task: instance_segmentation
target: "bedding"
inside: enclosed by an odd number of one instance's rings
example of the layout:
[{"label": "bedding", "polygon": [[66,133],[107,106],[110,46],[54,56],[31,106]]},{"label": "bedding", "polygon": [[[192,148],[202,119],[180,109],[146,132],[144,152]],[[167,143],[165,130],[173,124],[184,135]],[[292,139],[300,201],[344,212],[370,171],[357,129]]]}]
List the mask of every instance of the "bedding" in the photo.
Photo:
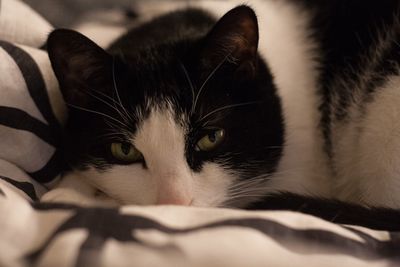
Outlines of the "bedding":
[{"label": "bedding", "polygon": [[[63,125],[67,116],[65,107],[44,48],[45,40],[52,26],[25,4],[17,0],[1,0],[0,5],[0,214],[0,266],[156,266],[315,266],[400,266],[400,233],[374,230],[355,226],[334,224],[302,213],[282,211],[245,211],[225,209],[197,208],[170,206],[124,206],[117,208],[89,208],[64,204],[40,203],[39,199],[56,181],[62,167],[58,147]],[[94,35],[99,32],[98,24],[92,22],[75,26]],[[109,39],[101,42],[104,46],[109,43]],[[125,28],[119,27],[117,32],[123,32]],[[117,36],[106,35],[113,39]]]}]

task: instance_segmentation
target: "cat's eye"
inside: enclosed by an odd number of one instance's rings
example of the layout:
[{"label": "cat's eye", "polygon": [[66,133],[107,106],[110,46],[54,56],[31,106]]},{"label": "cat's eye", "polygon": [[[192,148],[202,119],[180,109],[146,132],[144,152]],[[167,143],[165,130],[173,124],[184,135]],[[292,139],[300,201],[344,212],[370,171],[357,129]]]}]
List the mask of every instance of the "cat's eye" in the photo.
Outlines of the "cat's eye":
[{"label": "cat's eye", "polygon": [[225,130],[221,129],[219,129],[209,133],[200,139],[197,143],[194,150],[199,151],[208,152],[213,150],[217,148],[223,141],[225,138]]},{"label": "cat's eye", "polygon": [[112,143],[110,148],[112,156],[121,163],[128,164],[140,161],[143,157],[143,156],[139,150],[137,149],[132,145],[128,143]]}]

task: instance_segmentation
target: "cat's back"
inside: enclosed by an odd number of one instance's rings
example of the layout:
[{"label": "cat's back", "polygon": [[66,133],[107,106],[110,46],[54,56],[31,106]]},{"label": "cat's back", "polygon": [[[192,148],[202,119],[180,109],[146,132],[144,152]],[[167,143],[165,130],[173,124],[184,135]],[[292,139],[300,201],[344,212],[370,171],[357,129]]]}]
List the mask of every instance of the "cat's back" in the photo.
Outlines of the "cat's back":
[{"label": "cat's back", "polygon": [[339,198],[371,205],[399,206],[400,200],[398,196],[400,176],[400,125],[399,121],[400,111],[400,80],[399,76],[400,56],[399,50],[400,34],[399,11],[400,1],[329,1],[309,1],[309,5],[314,5],[318,8],[311,22],[314,32],[313,37],[319,44],[321,66],[318,81],[318,92],[320,96],[319,109],[321,113],[320,126],[324,139],[324,149],[328,156],[335,175],[334,191]]}]

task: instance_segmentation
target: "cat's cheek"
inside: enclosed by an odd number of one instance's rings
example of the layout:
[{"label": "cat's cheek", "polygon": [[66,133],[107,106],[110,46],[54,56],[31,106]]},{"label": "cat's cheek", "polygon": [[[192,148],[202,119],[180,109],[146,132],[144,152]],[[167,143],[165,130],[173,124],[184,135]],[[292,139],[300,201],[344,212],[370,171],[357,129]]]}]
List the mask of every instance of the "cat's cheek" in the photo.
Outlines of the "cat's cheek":
[{"label": "cat's cheek", "polygon": [[224,168],[219,164],[213,163],[207,163],[203,165],[201,172],[193,174],[193,206],[210,207],[218,207],[223,206],[223,203],[229,200],[229,189],[233,184],[235,180],[239,177],[231,171]]},{"label": "cat's cheek", "polygon": [[101,170],[94,168],[81,172],[80,175],[92,185],[107,195],[111,198],[116,200],[120,205],[127,204],[149,205],[155,203],[155,184],[149,176],[149,172],[138,164],[133,165],[115,165],[105,170]]},{"label": "cat's cheek", "polygon": [[94,168],[80,173],[89,183],[109,196],[114,199],[120,204],[155,205],[191,205],[194,197],[193,192],[193,180],[192,173],[187,168],[178,168],[158,170],[154,170],[144,169],[140,164],[134,165],[120,166],[116,165],[106,170],[98,170]]},{"label": "cat's cheek", "polygon": [[71,172],[64,176],[60,182],[55,188],[44,194],[40,200],[42,202],[55,202],[75,204],[79,205],[88,206],[116,206],[118,203],[108,197],[104,196],[98,196],[96,188],[87,183],[76,172]]}]

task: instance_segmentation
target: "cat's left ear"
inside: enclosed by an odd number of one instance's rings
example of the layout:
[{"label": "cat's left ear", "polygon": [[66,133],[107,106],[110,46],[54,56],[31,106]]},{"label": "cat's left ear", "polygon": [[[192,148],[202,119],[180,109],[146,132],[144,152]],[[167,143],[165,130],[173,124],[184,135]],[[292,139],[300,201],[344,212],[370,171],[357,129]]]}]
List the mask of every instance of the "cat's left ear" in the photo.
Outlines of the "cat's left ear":
[{"label": "cat's left ear", "polygon": [[60,84],[60,88],[66,102],[70,104],[81,106],[87,106],[94,99],[89,95],[97,92],[94,91],[103,91],[105,94],[107,86],[112,80],[112,56],[88,38],[76,31],[64,29],[60,29],[52,32],[48,37],[47,46],[49,57],[56,76]]},{"label": "cat's left ear", "polygon": [[245,5],[241,5],[229,11],[219,20],[206,37],[205,44],[202,57],[202,61],[207,65],[213,67],[225,61],[235,64],[241,71],[249,72],[254,74],[257,61],[257,52],[259,37],[257,17],[254,11],[249,7]]}]

